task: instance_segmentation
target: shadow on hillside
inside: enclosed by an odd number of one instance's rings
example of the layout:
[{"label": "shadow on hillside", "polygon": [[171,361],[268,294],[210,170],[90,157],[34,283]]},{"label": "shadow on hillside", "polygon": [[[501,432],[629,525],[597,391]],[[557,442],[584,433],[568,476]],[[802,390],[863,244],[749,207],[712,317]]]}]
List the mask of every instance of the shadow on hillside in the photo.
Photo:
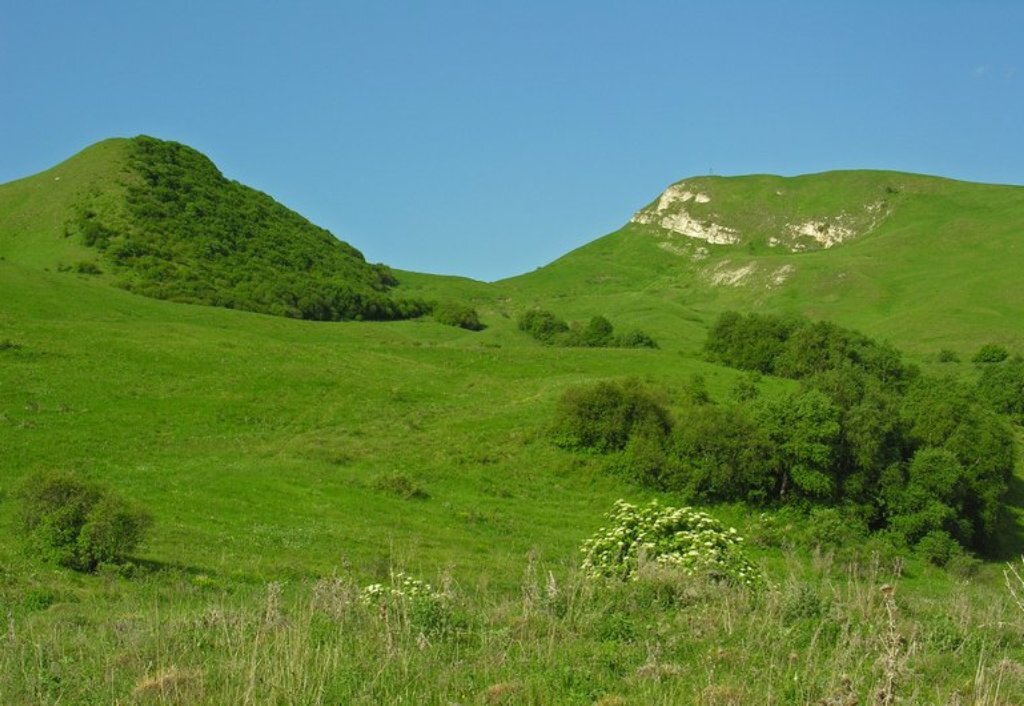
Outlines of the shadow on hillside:
[{"label": "shadow on hillside", "polygon": [[130,561],[136,568],[138,573],[144,575],[169,577],[178,576],[192,581],[201,580],[215,580],[220,578],[217,571],[209,569],[180,563],[149,559],[134,558]]},{"label": "shadow on hillside", "polygon": [[1024,553],[1024,481],[1015,475],[1011,477],[1008,489],[1004,499],[1007,510],[1001,522],[997,544],[991,558],[995,560],[1008,561],[1020,559]]}]

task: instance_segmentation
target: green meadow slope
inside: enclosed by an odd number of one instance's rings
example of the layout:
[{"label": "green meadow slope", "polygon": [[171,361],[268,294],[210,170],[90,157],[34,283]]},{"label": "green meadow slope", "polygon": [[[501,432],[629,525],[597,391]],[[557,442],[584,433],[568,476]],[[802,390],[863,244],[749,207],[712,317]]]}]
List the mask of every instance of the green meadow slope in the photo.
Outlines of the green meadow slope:
[{"label": "green meadow slope", "polygon": [[986,341],[1024,348],[1024,299],[1021,295],[1020,273],[1024,271],[1024,187],[976,184],[895,172],[850,171],[786,178],[770,176],[704,177],[683,180],[641,211],[622,229],[590,243],[533,272],[497,284],[507,296],[566,303],[566,310],[605,309],[640,318],[653,331],[669,337],[680,319],[705,319],[725,309],[802,314],[815,318],[826,318],[888,340],[923,356],[945,347],[966,355]]},{"label": "green meadow slope", "polygon": [[[75,227],[86,202],[111,225],[130,220],[125,179],[127,140],[100,143],[50,171],[0,187],[0,614],[8,623],[0,650],[0,703],[541,703],[870,703],[883,687],[916,704],[1024,699],[1024,630],[1004,587],[1000,563],[966,562],[959,574],[871,547],[829,545],[833,526],[731,504],[707,509],[751,539],[750,553],[772,582],[764,596],[662,577],[604,594],[578,582],[579,544],[599,527],[615,499],[678,501],[609,472],[601,456],[564,451],[546,434],[557,400],[573,385],[635,376],[662,389],[671,407],[700,375],[713,399],[724,402],[743,373],[705,361],[699,351],[710,321],[721,310],[797,311],[835,320],[897,343],[927,367],[939,346],[969,354],[988,340],[1021,350],[1022,299],[1015,296],[1021,261],[1022,190],[879,172],[686,180],[659,212],[657,199],[637,221],[532,273],[495,283],[396,271],[392,299],[465,302],[477,308],[487,330],[474,333],[430,321],[314,321],[143,297],[124,288],[138,272],[91,245]],[[109,485],[150,510],[155,522],[130,571],[81,576],[26,555],[18,538],[15,487],[32,471],[70,470]],[[535,305],[582,322],[595,314],[654,334],[660,350],[547,348],[516,330],[517,314]],[[388,582],[393,569],[453,587],[455,619],[434,633],[405,614],[384,625],[351,592],[372,581]],[[717,246],[662,227],[664,218],[676,225],[737,240]],[[795,389],[794,381],[765,377],[757,387],[766,398]],[[1003,554],[1019,553],[1021,523],[1015,515],[1007,525]],[[810,221],[848,238],[826,249]],[[948,363],[942,369],[970,380],[972,365]],[[898,610],[878,590],[883,583],[897,585]]]}]

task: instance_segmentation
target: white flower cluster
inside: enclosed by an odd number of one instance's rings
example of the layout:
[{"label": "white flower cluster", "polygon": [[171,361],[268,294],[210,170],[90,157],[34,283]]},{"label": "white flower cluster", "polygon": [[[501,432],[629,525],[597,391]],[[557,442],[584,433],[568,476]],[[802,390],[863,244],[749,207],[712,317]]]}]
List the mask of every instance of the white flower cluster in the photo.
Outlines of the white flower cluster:
[{"label": "white flower cluster", "polygon": [[663,507],[655,500],[642,509],[619,499],[610,515],[610,525],[599,530],[581,546],[585,557],[582,568],[589,577],[613,577],[625,580],[638,578],[638,567],[645,561],[676,568],[689,575],[704,575],[751,587],[761,585],[764,580],[762,574],[747,558],[741,549],[742,539],[733,528],[726,529],[716,520],[705,513],[686,508]]},{"label": "white flower cluster", "polygon": [[379,605],[392,602],[403,601],[441,603],[447,600],[447,595],[435,589],[428,583],[412,577],[402,572],[396,572],[391,575],[391,582],[389,586],[378,583],[368,585],[360,591],[360,600],[366,605]]}]

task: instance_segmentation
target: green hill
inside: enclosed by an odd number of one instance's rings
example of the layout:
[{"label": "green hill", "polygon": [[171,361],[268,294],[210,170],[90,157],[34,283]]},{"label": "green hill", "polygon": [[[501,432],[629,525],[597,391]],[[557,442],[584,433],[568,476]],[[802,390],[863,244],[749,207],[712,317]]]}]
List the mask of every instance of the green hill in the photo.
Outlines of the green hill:
[{"label": "green hill", "polygon": [[152,297],[318,320],[395,319],[421,315],[430,308],[423,302],[392,299],[387,290],[396,283],[388,267],[368,264],[360,252],[262,193],[225,178],[207,157],[181,144],[142,136],[127,140],[110,140],[94,146],[45,173],[0,187],[0,254],[15,263],[101,275],[129,290]]},{"label": "green hill", "polygon": [[[909,349],[908,360],[970,386],[979,375],[972,364],[932,361],[939,346],[970,354],[986,341],[1021,351],[1022,302],[1017,299],[1022,189],[875,172],[779,177],[692,178],[620,230],[531,273],[495,283],[396,271],[397,286],[380,288],[382,272],[269,199],[223,179],[202,156],[178,145],[144,140],[103,142],[47,172],[0,187],[0,619],[0,703],[449,703],[478,704],[873,703],[1019,703],[1024,701],[1024,616],[1005,589],[1002,561],[957,554],[943,569],[879,536],[858,535],[840,508],[713,503],[701,508],[737,531],[767,582],[761,591],[648,567],[630,583],[594,582],[579,574],[581,543],[602,527],[616,500],[681,506],[685,495],[646,488],[602,454],[566,450],[552,442],[551,423],[566,390],[634,377],[651,388],[696,449],[742,390],[776,410],[806,383],[714,365],[701,351],[709,326],[720,311],[802,312],[850,325]],[[76,472],[146,507],[155,522],[129,564],[81,575],[41,561],[20,542],[18,485],[37,471]],[[308,270],[312,278],[395,300],[452,301],[474,306],[487,329],[473,332],[429,320],[324,322],[268,315],[273,305],[243,312],[225,307],[258,277],[284,282]],[[516,329],[517,316],[533,306],[582,323],[595,315],[654,334],[660,349],[547,347]],[[1019,462],[996,555],[1014,558],[1023,546]],[[399,599],[389,590],[411,591],[406,574],[428,581],[445,594],[439,602]],[[300,260],[322,247],[334,253],[322,272]],[[675,225],[736,242],[710,243],[664,227]],[[260,223],[249,248],[231,229]],[[273,245],[284,231],[303,233],[281,252]],[[700,417],[695,392],[717,412]]]},{"label": "green hill", "polygon": [[656,333],[670,336],[679,319],[700,318],[730,309],[794,313],[833,320],[895,342],[906,349],[924,354],[944,346],[968,354],[985,340],[1024,348],[1024,301],[1019,292],[1019,273],[1024,271],[1024,187],[985,185],[894,172],[850,171],[786,178],[770,176],[700,177],[677,182],[618,231],[598,239],[533,272],[497,284],[507,295],[571,303],[639,317]]}]

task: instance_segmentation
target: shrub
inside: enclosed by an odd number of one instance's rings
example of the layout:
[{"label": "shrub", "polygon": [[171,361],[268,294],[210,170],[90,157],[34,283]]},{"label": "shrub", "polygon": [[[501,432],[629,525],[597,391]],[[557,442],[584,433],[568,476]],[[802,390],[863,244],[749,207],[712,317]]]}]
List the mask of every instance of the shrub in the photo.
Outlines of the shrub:
[{"label": "shrub", "polygon": [[730,389],[730,397],[735,401],[741,403],[755,399],[759,396],[760,392],[758,385],[761,381],[761,375],[756,372],[750,372],[737,378]]},{"label": "shrub", "polygon": [[89,261],[80,261],[75,264],[75,272],[82,274],[97,275],[102,273],[102,271],[96,263]]},{"label": "shrub", "polygon": [[953,351],[949,349],[941,349],[937,355],[937,361],[941,363],[952,363],[959,362],[959,356]]},{"label": "shrub", "polygon": [[151,522],[149,514],[102,487],[64,473],[40,473],[28,477],[20,488],[18,494],[22,502],[21,526],[28,546],[45,559],[78,571],[93,571],[102,564],[122,564],[128,555],[139,544]]},{"label": "shrub", "polygon": [[644,332],[638,329],[633,329],[623,334],[617,335],[614,340],[613,345],[617,347],[626,348],[647,348],[656,349],[659,347],[656,341],[650,336]]},{"label": "shrub", "polygon": [[606,347],[612,344],[613,340],[613,326],[604,316],[595,316],[589,321],[587,325],[580,333],[580,345],[587,347]]},{"label": "shrub", "polygon": [[585,557],[582,565],[583,571],[592,578],[610,577],[623,580],[638,579],[645,561],[657,566],[678,570],[687,575],[701,575],[749,587],[757,587],[765,582],[761,572],[749,561],[741,547],[742,539],[733,528],[727,529],[709,515],[688,508],[663,507],[655,500],[642,509],[619,499],[608,517],[610,524],[600,529],[580,547]]},{"label": "shrub", "polygon": [[621,383],[602,382],[590,387],[581,387],[568,389],[559,401],[552,430],[555,443],[566,448],[588,449],[604,453],[624,449],[632,436],[638,434],[663,438],[671,428],[670,416],[664,405],[634,379]]},{"label": "shrub", "polygon": [[477,311],[472,307],[452,302],[444,302],[434,307],[434,319],[440,323],[473,331],[482,331],[485,327],[480,321]]},{"label": "shrub", "polygon": [[1008,351],[1004,347],[994,344],[984,344],[972,358],[972,362],[977,363],[998,363],[1007,359],[1009,355]]},{"label": "shrub", "polygon": [[550,311],[539,309],[531,309],[520,315],[518,322],[518,329],[527,333],[539,341],[550,344],[554,342],[556,336],[567,333],[569,328],[565,321],[558,318]]},{"label": "shrub", "polygon": [[934,530],[923,536],[916,546],[916,550],[919,555],[936,566],[946,566],[953,559],[963,554],[960,544],[946,532],[941,530]]},{"label": "shrub", "polygon": [[574,347],[589,347],[658,348],[657,344],[647,333],[634,329],[623,335],[615,335],[613,326],[608,319],[600,315],[592,317],[585,327],[575,322],[571,326],[551,312],[543,309],[531,309],[521,314],[518,320],[518,328],[544,344]]},{"label": "shrub", "polygon": [[778,485],[773,459],[774,450],[765,434],[744,408],[702,405],[682,409],[671,435],[670,447],[676,475],[671,477],[663,489],[684,490],[696,497],[706,500],[737,500],[766,501]]}]

